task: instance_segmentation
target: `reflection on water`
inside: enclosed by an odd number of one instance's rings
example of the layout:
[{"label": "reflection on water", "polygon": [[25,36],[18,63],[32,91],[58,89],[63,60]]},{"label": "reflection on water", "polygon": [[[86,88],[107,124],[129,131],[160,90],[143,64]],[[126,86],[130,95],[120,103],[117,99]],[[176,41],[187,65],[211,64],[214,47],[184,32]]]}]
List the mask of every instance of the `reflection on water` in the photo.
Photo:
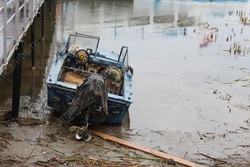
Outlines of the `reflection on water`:
[{"label": "reflection on water", "polygon": [[[244,40],[249,37],[249,27],[245,25],[243,35],[237,31],[243,27],[235,13],[238,10],[243,11],[249,17],[249,9],[246,1],[222,1],[218,2],[206,1],[194,1],[188,0],[184,1],[166,0],[83,0],[79,1],[67,0],[59,0],[55,7],[55,22],[51,21],[55,29],[55,40],[51,42],[51,46],[55,45],[56,50],[61,48],[70,33],[76,32],[101,36],[100,47],[119,52],[119,48],[124,45],[129,47],[130,62],[135,71],[133,88],[134,92],[134,102],[130,109],[131,128],[144,129],[176,129],[194,131],[198,129],[209,130],[224,130],[229,127],[242,124],[247,114],[244,110],[239,110],[238,105],[246,106],[250,101],[246,86],[242,87],[243,82],[234,82],[237,78],[242,81],[248,77],[250,72],[248,67],[249,56],[246,52],[245,56],[239,55],[236,59],[234,54],[224,50],[234,49],[233,45],[239,38]],[[23,79],[22,94],[32,98],[38,94],[42,86],[41,78],[43,77],[48,53],[44,52],[44,59],[40,59],[41,65],[41,70],[37,69],[33,74],[28,70],[30,61],[25,61],[24,69],[29,72],[24,72]],[[210,27],[219,27],[219,32],[213,36],[212,42],[207,43],[207,37],[211,36],[211,31],[203,25],[207,21]],[[231,43],[226,42],[227,32],[231,32],[232,25],[237,35]],[[10,95],[11,86],[1,98],[1,103]],[[227,93],[233,96],[230,100],[223,100]],[[226,121],[230,126],[216,128]],[[50,41],[46,41],[47,45],[41,50],[48,50]],[[1,88],[6,87],[12,82],[10,77],[8,82]],[[213,94],[214,90],[218,90],[219,94]],[[228,113],[229,107],[234,113]],[[205,47],[200,47],[203,40]],[[49,63],[54,58],[51,54]],[[233,12],[232,18],[228,13]],[[214,36],[218,37],[215,42]],[[229,26],[230,22],[234,24]]]}]

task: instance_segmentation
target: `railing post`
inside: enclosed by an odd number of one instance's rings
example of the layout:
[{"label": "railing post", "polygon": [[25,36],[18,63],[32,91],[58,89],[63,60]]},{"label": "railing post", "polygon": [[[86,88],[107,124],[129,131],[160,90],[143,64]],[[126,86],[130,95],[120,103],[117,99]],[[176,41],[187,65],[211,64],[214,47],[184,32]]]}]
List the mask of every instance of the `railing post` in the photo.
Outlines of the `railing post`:
[{"label": "railing post", "polygon": [[35,0],[35,7],[37,13],[37,11],[38,5],[37,0]]},{"label": "railing post", "polygon": [[24,41],[22,40],[20,40],[18,48],[18,50],[15,50],[14,56],[14,60],[13,64],[14,68],[13,75],[13,82],[12,103],[12,107],[11,118],[16,118],[18,117],[20,101],[21,80],[22,70],[22,62],[23,56],[22,58],[23,53]]},{"label": "railing post", "polygon": [[27,12],[27,2],[28,1],[24,0],[24,6],[23,11],[24,9],[23,16],[24,22],[23,26],[23,30],[24,32],[27,22],[27,18],[26,20]]},{"label": "railing post", "polygon": [[19,33],[19,18],[20,14],[19,7],[19,1],[17,0],[15,2],[16,6],[15,4],[15,15],[16,13],[15,18],[15,39],[14,43],[17,44],[18,43]]},{"label": "railing post", "polygon": [[32,21],[33,20],[34,12],[34,5],[33,0],[31,0],[30,3],[30,20],[28,21]]},{"label": "railing post", "polygon": [[35,41],[36,35],[35,37],[36,31],[36,17],[34,17],[33,20],[33,22],[31,26],[31,54],[32,68],[33,70],[35,67],[35,56],[36,48]]},{"label": "railing post", "polygon": [[5,61],[0,60],[3,62],[1,63],[5,63],[6,58],[7,54],[7,18],[8,20],[7,15],[7,0],[4,0],[4,11],[3,24],[3,28],[4,26],[3,31],[3,60]]},{"label": "railing post", "polygon": [[45,13],[46,7],[46,3],[45,0],[41,8],[43,9],[41,9],[42,19],[42,33],[41,31],[42,35],[41,34],[42,38],[43,40],[45,36]]},{"label": "railing post", "polygon": [[49,0],[49,14],[51,14],[52,8],[52,2],[51,1],[53,0]]}]

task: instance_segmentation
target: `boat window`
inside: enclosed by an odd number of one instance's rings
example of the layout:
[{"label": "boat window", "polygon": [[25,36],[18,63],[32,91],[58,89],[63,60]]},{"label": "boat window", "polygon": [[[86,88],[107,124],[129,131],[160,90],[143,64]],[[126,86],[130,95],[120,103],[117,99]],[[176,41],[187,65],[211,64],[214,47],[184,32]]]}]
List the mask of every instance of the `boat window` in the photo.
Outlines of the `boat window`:
[{"label": "boat window", "polygon": [[128,52],[128,48],[124,46],[121,48],[121,50],[118,61],[124,64],[127,62],[125,62]]},{"label": "boat window", "polygon": [[94,36],[89,36],[81,34],[78,34],[74,35],[70,35],[70,37],[68,41],[68,46],[66,47],[70,48],[73,45],[75,45],[79,47],[81,49],[87,50],[92,52],[92,54],[96,54],[97,49],[99,42],[99,38],[97,38]]}]

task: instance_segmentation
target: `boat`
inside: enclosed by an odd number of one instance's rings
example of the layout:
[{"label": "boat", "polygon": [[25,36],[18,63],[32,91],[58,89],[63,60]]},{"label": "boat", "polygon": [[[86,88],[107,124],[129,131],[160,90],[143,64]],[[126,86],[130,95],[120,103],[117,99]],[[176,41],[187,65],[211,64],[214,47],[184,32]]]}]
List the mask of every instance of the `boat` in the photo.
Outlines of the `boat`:
[{"label": "boat", "polygon": [[47,80],[47,92],[48,96],[47,103],[49,107],[53,108],[54,112],[58,115],[63,124],[72,123],[72,122],[85,127],[86,128],[90,124],[100,124],[104,123],[113,124],[121,124],[124,118],[129,113],[129,108],[132,102],[132,86],[133,68],[129,65],[128,56],[128,47],[122,46],[119,54],[113,51],[106,50],[99,47],[100,37],[96,36],[77,33],[74,34],[70,34],[63,49],[57,52],[49,73]]}]

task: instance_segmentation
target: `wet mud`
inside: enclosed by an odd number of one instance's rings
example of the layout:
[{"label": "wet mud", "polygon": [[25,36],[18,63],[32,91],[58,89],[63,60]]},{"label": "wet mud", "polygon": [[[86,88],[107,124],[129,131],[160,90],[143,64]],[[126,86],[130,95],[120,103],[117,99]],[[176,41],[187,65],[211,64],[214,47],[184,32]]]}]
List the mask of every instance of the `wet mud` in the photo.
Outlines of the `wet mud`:
[{"label": "wet mud", "polygon": [[[0,162],[1,166],[64,166],[163,166],[171,166],[172,161],[170,161],[159,158],[134,150],[121,146],[115,143],[109,142],[91,134],[91,140],[87,142],[79,142],[74,139],[74,133],[70,130],[70,126],[62,127],[56,119],[53,118],[48,120],[50,123],[45,124],[36,120],[25,119],[14,122],[10,122],[1,125],[0,138],[0,144],[1,148],[0,151],[2,154]],[[4,129],[2,125],[5,125]]]}]

